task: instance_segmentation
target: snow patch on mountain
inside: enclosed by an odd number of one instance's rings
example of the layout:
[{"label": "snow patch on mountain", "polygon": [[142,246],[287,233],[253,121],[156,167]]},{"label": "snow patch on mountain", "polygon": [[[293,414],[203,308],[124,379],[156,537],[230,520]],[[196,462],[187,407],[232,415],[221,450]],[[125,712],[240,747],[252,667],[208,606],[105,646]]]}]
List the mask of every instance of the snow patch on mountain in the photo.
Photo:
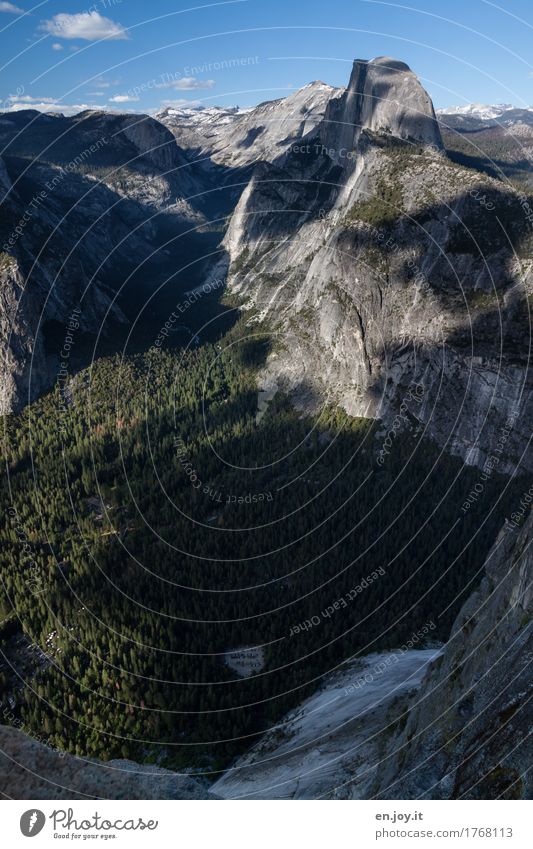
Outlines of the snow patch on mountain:
[{"label": "snow patch on mountain", "polygon": [[[511,104],[494,104],[496,105],[474,103],[461,106],[452,106],[435,110],[437,115],[461,115],[467,117],[476,118],[482,120],[493,120],[504,116],[506,112],[515,110],[517,107]],[[523,110],[533,112],[533,107],[522,107]]]}]

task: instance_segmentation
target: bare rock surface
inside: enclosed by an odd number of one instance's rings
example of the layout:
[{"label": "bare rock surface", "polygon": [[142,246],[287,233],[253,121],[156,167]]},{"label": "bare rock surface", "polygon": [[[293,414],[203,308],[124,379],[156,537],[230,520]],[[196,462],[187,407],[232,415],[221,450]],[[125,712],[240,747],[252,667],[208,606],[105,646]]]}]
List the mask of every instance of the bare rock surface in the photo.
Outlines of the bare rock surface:
[{"label": "bare rock surface", "polygon": [[4,799],[81,799],[85,798],[108,799],[204,799],[215,798],[201,784],[188,776],[178,774],[153,766],[143,766],[130,761],[114,760],[105,763],[76,757],[58,751],[31,738],[18,729],[0,725],[0,793]]},{"label": "bare rock surface", "polygon": [[[3,151],[0,163],[0,274],[1,278],[0,315],[1,413],[19,410],[52,384],[57,364],[47,359],[46,334],[50,322],[62,323],[65,338],[70,312],[79,306],[77,336],[97,333],[106,318],[110,337],[126,317],[115,297],[123,284],[136,289],[141,303],[147,296],[138,290],[161,278],[163,259],[175,268],[185,264],[197,248],[194,241],[205,220],[188,163],[169,130],[149,116],[86,112],[73,117],[51,116],[25,110],[1,116],[0,141]],[[135,271],[142,266],[144,280],[137,284]]]},{"label": "bare rock surface", "polygon": [[375,756],[381,735],[388,726],[387,716],[409,692],[418,687],[428,665],[438,654],[438,650],[434,648],[367,655],[360,660],[345,664],[335,673],[325,679],[319,690],[262,737],[254,747],[234,764],[212,787],[213,792],[224,798],[295,798],[302,799],[333,798],[338,794],[337,786],[351,783],[357,775],[359,790],[369,785],[375,770]]},{"label": "bare rock surface", "polygon": [[316,129],[323,119],[330,100],[339,96],[342,91],[320,81],[315,81],[283,98],[265,102],[249,109],[210,107],[199,109],[176,109],[168,108],[156,113],[156,117],[173,132],[180,147],[196,154],[199,159],[208,159],[210,164],[235,169],[262,161],[272,162],[284,154],[292,144]]},{"label": "bare rock surface", "polygon": [[428,672],[421,689],[401,720],[402,727],[388,744],[382,770],[370,793],[383,798],[403,798],[530,799],[533,791],[531,773],[533,750],[531,738],[531,717],[533,640],[532,627],[533,601],[533,517],[530,513],[522,528],[514,528],[508,523],[502,530],[486,562],[485,575],[479,588],[462,608],[443,652]]},{"label": "bare rock surface", "polygon": [[[366,62],[356,61],[347,91],[329,103],[323,123],[280,161],[258,165],[234,212],[224,242],[230,259],[229,286],[249,311],[250,323],[266,320],[283,343],[275,347],[261,380],[273,376],[305,406],[329,401],[343,406],[350,414],[381,418],[389,425],[405,407],[433,439],[470,463],[482,466],[496,455],[500,472],[533,468],[528,446],[533,402],[529,357],[529,299],[532,294],[533,216],[525,198],[513,187],[452,161],[442,152],[441,136],[430,99],[406,65],[387,58]],[[421,388],[418,402],[412,400],[414,386]]]}]

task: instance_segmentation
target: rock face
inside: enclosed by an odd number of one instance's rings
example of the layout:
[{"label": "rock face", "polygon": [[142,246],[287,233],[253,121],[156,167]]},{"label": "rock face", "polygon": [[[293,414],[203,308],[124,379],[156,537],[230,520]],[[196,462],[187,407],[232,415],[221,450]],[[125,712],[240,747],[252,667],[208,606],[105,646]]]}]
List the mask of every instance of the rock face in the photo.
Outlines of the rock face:
[{"label": "rock face", "polygon": [[[146,116],[123,116],[91,112],[69,118],[43,115],[30,111],[1,116],[0,137],[3,153],[0,163],[0,330],[1,393],[0,413],[18,410],[53,383],[58,359],[49,345],[51,327],[64,339],[71,310],[80,306],[78,336],[98,333],[104,320],[103,335],[111,336],[125,319],[123,307],[135,299],[142,302],[161,277],[201,253],[200,237],[193,232],[184,244],[182,233],[200,228],[205,219],[200,205],[188,200],[197,188],[172,134],[161,124]],[[124,298],[115,300],[124,283]]]},{"label": "rock face", "polygon": [[484,580],[460,612],[443,653],[430,668],[421,689],[399,721],[401,728],[387,746],[384,762],[370,794],[383,798],[467,798],[471,799],[530,798],[533,790],[530,766],[533,753],[530,731],[532,684],[530,665],[533,653],[532,617],[533,611],[533,517],[531,513],[521,529],[505,525],[487,560]]},{"label": "rock face", "polygon": [[[443,153],[439,130],[429,98],[406,65],[387,59],[355,63],[347,92],[330,103],[323,122],[280,160],[257,166],[232,218],[224,243],[231,259],[229,285],[250,311],[250,321],[260,319],[270,324],[283,343],[275,347],[262,380],[275,376],[306,407],[326,400],[343,405],[349,413],[392,421],[399,411],[416,417],[430,436],[471,463],[482,465],[496,453],[500,469],[532,468],[532,458],[524,453],[529,438],[532,386],[528,365],[529,299],[532,292],[531,241],[533,216],[525,198],[504,184],[453,162]],[[418,401],[413,401],[413,385],[419,388]]]},{"label": "rock face", "polygon": [[[0,304],[1,414],[20,409],[53,383],[58,369],[58,353],[50,348],[50,335],[64,337],[71,310],[80,307],[78,337],[97,334],[104,318],[103,338],[117,336],[117,325],[137,316],[126,314],[133,303],[142,305],[159,283],[176,287],[176,269],[183,268],[184,288],[191,289],[205,279],[206,260],[218,240],[217,234],[249,179],[253,163],[280,159],[295,140],[317,127],[324,115],[328,101],[339,92],[323,83],[312,83],[283,100],[262,104],[252,110],[206,110],[183,113],[167,109],[159,116],[168,126],[145,115],[120,115],[90,111],[71,117],[41,114],[30,110],[0,115],[0,141],[4,152],[0,164],[1,215],[0,234],[2,294]],[[213,222],[210,235],[205,228],[206,213]]]},{"label": "rock face", "polygon": [[[32,329],[38,327],[39,317],[38,302],[26,300],[25,313],[19,308],[24,289],[24,279],[16,259],[3,253],[0,257],[0,356],[1,360],[0,387],[0,412],[4,413],[31,400],[27,393],[31,383],[32,359],[38,364],[46,361],[42,336],[36,336]],[[37,396],[46,386],[46,366],[36,369],[33,384],[33,391]]]},{"label": "rock face", "polygon": [[202,160],[208,158],[209,163],[233,169],[240,168],[262,161],[272,162],[282,156],[292,144],[316,128],[323,119],[329,103],[340,95],[342,91],[320,81],[315,81],[294,92],[286,98],[265,102],[251,109],[224,109],[219,107],[182,110],[165,109],[156,114],[156,118],[166,125],[174,134],[178,143],[189,155],[193,154]]},{"label": "rock face", "polygon": [[262,162],[274,162],[283,160],[288,151],[305,135],[316,130],[323,118],[329,102],[342,94],[340,90],[316,80],[284,98],[263,103],[251,109],[226,109],[219,107],[199,109],[164,109],[155,116],[172,131],[188,159],[199,188],[214,221],[225,219],[233,212],[241,194],[249,182],[255,165]]},{"label": "rock face", "polygon": [[342,96],[329,103],[320,131],[322,143],[334,151],[333,161],[341,161],[341,150],[356,150],[361,135],[365,130],[377,133],[386,133],[408,141],[415,141],[441,148],[442,144],[431,100],[420,84],[417,78],[406,64],[389,57],[380,57],[370,62],[363,60],[355,60],[348,86]]},{"label": "rock face", "polygon": [[144,766],[128,761],[116,760],[105,763],[76,757],[53,749],[31,738],[18,729],[0,725],[0,793],[3,799],[82,799],[86,798],[105,799],[211,799],[216,798],[192,778],[155,767]]}]

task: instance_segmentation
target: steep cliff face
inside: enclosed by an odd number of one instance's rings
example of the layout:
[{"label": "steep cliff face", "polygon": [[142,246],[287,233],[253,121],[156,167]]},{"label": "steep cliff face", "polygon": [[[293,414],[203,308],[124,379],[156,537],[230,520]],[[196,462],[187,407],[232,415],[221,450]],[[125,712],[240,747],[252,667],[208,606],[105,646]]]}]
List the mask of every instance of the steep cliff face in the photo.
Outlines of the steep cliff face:
[{"label": "steep cliff face", "polygon": [[348,86],[342,96],[329,103],[320,130],[321,140],[328,148],[332,148],[334,161],[341,161],[341,149],[355,150],[362,133],[366,130],[378,133],[386,133],[407,141],[415,141],[441,148],[442,143],[431,100],[420,84],[415,75],[406,64],[389,57],[379,57],[371,61],[355,60]]},{"label": "steep cliff face", "polygon": [[[16,113],[4,113],[1,118],[0,133],[4,159],[23,158],[27,166],[30,161],[64,169],[68,174],[79,174],[96,178],[113,190],[144,203],[150,203],[159,208],[172,208],[176,203],[181,205],[181,213],[194,218],[198,213],[198,206],[184,199],[194,194],[195,186],[185,157],[170,131],[158,121],[146,115],[109,113],[89,110],[70,117],[37,113],[33,110],[24,110]],[[158,190],[153,189],[153,180]]]},{"label": "steep cliff face", "polygon": [[533,611],[533,517],[530,512],[522,528],[504,527],[488,558],[482,583],[460,612],[443,653],[431,666],[419,692],[396,723],[401,726],[385,749],[383,762],[370,795],[386,798],[530,798],[533,789],[530,766],[533,753],[530,724],[532,691],[531,662],[533,651],[532,617]]},{"label": "steep cliff face", "polygon": [[430,649],[371,654],[361,659],[344,664],[335,672],[325,678],[316,692],[262,736],[258,742],[212,785],[212,791],[223,798],[287,798],[308,799],[331,798],[364,798],[373,779],[379,759],[379,748],[388,714],[393,715],[419,685],[430,662],[438,653],[438,649]]},{"label": "steep cliff face", "polygon": [[[78,352],[83,334],[96,334],[102,328],[104,339],[117,332],[129,304],[143,303],[154,288],[204,252],[201,234],[196,232],[206,222],[200,203],[195,204],[196,185],[172,134],[162,125],[147,116],[86,113],[70,118],[42,115],[31,111],[4,115],[0,125],[0,142],[4,150],[0,166],[0,274],[1,278],[0,309],[1,413],[19,409],[53,382],[57,368],[58,352],[50,342],[52,327],[61,348],[72,309],[81,308],[77,320]],[[125,284],[124,293],[117,303],[115,298]]]},{"label": "steep cliff face", "polygon": [[[240,199],[224,241],[230,257],[230,286],[256,318],[269,321],[280,341],[270,359],[263,380],[275,375],[307,407],[326,399],[344,406],[350,413],[392,420],[401,408],[417,418],[433,438],[471,463],[484,464],[504,440],[506,450],[499,469],[512,470],[519,463],[531,469],[532,458],[523,456],[528,439],[532,383],[529,374],[529,298],[531,294],[531,219],[525,198],[504,184],[451,162],[442,152],[440,134],[429,98],[407,67],[388,58],[368,63],[356,62],[346,93],[332,101],[320,126],[274,164],[261,163]],[[413,402],[412,384],[420,386],[419,398]]]},{"label": "steep cliff face", "polygon": [[[37,303],[28,303],[23,311],[19,308],[24,286],[24,279],[15,258],[3,253],[0,257],[0,414],[11,410],[14,400],[22,405],[28,400],[26,394],[31,382],[31,368],[32,356],[39,363],[45,363],[45,357],[42,336],[36,338],[31,329],[37,326],[39,316]],[[34,382],[34,391],[37,395],[46,385],[46,369],[38,369]]]},{"label": "steep cliff face", "polygon": [[198,188],[213,219],[221,221],[233,212],[241,194],[248,184],[255,165],[262,162],[272,163],[283,160],[294,144],[307,134],[315,131],[323,119],[328,103],[340,95],[342,91],[319,81],[315,81],[292,93],[288,97],[262,103],[251,109],[226,109],[215,107],[197,110],[163,110],[155,116],[172,131],[190,163]]}]

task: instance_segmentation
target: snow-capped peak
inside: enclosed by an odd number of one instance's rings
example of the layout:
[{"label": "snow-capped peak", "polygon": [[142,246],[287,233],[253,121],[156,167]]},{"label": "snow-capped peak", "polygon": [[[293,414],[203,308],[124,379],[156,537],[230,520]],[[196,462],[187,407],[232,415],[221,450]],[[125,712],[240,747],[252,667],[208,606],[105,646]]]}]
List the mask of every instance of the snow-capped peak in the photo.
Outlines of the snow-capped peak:
[{"label": "snow-capped peak", "polygon": [[239,115],[246,113],[251,110],[234,106],[229,107],[219,106],[206,106],[201,105],[166,107],[155,113],[155,118],[161,120],[165,118],[170,119],[193,119],[198,123],[209,122],[215,119],[218,121],[232,119]]},{"label": "snow-capped peak", "polygon": [[[452,106],[436,110],[438,115],[461,115],[467,117],[475,118],[483,120],[489,120],[499,118],[507,112],[516,108],[511,104],[498,104],[492,105],[475,103],[461,106]],[[532,111],[531,106],[527,111]]]}]

